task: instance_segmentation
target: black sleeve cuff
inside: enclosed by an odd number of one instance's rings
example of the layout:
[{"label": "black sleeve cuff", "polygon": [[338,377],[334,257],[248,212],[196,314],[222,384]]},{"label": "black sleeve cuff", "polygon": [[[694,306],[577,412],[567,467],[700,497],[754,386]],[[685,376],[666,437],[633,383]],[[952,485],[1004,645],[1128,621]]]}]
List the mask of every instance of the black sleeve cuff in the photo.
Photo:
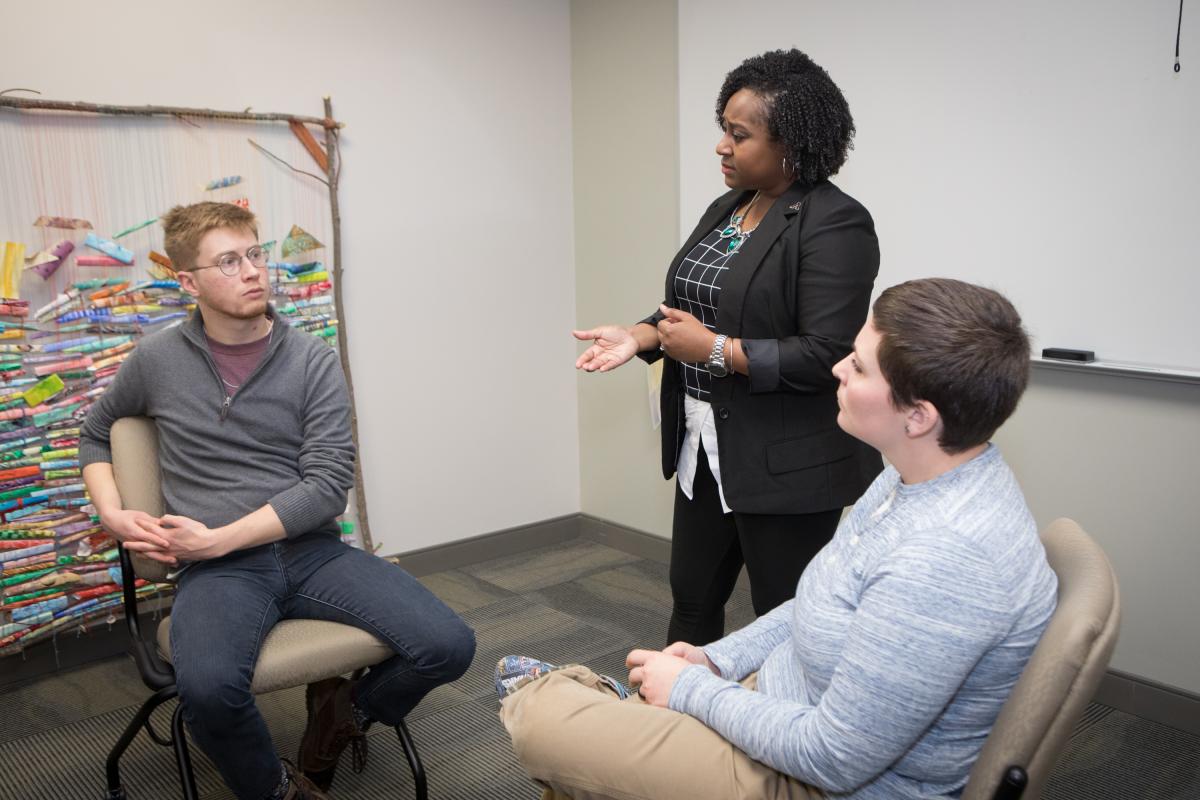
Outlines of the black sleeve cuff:
[{"label": "black sleeve cuff", "polygon": [[[657,348],[645,351],[639,351],[636,356],[648,364],[654,363],[663,357],[663,352]],[[653,314],[634,324],[647,324],[657,328],[658,323],[666,317],[657,309]]]},{"label": "black sleeve cuff", "polygon": [[751,393],[776,391],[779,387],[780,375],[779,339],[746,339],[742,338],[741,343],[742,349],[746,356],[748,364]]}]

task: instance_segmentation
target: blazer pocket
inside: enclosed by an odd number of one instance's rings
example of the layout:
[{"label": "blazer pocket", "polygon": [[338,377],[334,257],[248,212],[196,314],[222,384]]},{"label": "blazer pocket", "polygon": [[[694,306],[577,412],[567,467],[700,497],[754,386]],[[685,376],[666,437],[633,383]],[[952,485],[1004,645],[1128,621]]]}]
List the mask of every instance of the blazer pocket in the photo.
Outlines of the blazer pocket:
[{"label": "blazer pocket", "polygon": [[836,428],[807,436],[776,443],[766,448],[767,469],[770,473],[775,474],[818,466],[854,456],[855,440],[839,428]]}]

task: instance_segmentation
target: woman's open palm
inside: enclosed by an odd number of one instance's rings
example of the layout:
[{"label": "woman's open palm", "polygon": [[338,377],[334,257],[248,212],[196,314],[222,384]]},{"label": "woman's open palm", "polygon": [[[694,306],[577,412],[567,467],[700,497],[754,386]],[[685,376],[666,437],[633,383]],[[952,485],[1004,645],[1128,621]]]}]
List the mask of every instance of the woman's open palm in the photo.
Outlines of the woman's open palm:
[{"label": "woman's open palm", "polygon": [[572,332],[577,339],[585,341],[592,340],[594,343],[584,351],[576,361],[576,368],[589,372],[598,371],[602,372],[614,369],[625,363],[637,353],[638,349],[637,339],[626,328],[615,325],[607,325],[584,331],[576,330]]}]

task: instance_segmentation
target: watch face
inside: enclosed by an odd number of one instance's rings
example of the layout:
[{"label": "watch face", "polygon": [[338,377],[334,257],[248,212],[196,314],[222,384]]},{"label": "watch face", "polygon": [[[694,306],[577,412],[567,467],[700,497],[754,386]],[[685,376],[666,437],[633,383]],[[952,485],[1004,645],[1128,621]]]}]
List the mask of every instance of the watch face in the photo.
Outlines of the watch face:
[{"label": "watch face", "polygon": [[722,364],[718,362],[707,362],[707,369],[713,377],[720,378],[726,377],[728,373],[727,368]]}]

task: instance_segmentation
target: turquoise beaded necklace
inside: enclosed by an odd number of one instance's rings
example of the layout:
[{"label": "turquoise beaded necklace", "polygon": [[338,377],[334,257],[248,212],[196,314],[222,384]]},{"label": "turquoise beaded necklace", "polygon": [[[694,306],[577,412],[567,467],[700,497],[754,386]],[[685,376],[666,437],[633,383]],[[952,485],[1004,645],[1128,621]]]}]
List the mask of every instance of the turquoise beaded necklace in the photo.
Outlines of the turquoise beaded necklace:
[{"label": "turquoise beaded necklace", "polygon": [[720,232],[719,239],[729,239],[726,252],[730,254],[735,252],[754,230],[743,231],[742,224],[761,193],[757,191],[741,215],[737,214],[735,209],[731,215],[729,224]]}]

